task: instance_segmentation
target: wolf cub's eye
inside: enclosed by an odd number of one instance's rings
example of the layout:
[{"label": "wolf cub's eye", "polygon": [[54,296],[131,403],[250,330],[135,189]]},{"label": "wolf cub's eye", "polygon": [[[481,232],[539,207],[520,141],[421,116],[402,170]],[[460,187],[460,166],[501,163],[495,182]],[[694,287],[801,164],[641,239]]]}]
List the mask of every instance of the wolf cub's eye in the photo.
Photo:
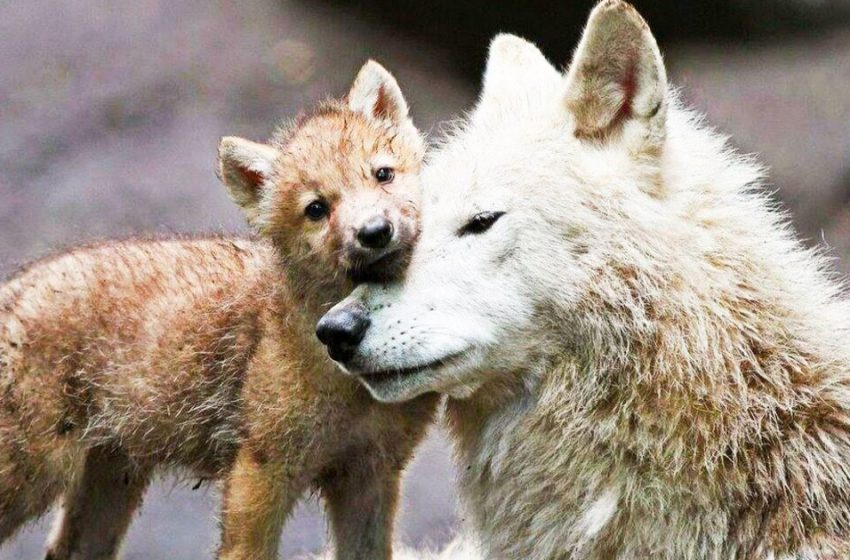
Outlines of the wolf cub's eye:
[{"label": "wolf cub's eye", "polygon": [[312,202],[306,206],[305,211],[305,215],[310,219],[314,221],[318,221],[327,216],[329,210],[327,204],[322,201],[317,201]]},{"label": "wolf cub's eye", "polygon": [[383,184],[391,182],[394,178],[395,173],[393,169],[388,167],[382,167],[374,170],[374,175],[378,182]]},{"label": "wolf cub's eye", "polygon": [[497,212],[482,212],[473,216],[468,223],[458,230],[458,235],[462,236],[468,234],[479,234],[488,230],[499,218],[506,213],[498,210]]}]

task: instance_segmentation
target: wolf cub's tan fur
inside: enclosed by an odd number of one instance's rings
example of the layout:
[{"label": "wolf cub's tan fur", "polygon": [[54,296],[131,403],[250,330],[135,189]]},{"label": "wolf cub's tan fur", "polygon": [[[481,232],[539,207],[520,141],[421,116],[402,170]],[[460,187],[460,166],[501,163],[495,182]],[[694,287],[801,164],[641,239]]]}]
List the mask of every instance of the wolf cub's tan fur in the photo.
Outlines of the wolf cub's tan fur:
[{"label": "wolf cub's tan fur", "polygon": [[[337,372],[314,337],[314,325],[326,307],[349,293],[353,278],[390,277],[400,272],[418,232],[419,168],[425,147],[393,77],[371,61],[361,71],[346,100],[326,103],[266,145],[233,138],[221,140],[219,174],[259,235],[256,241],[233,238],[178,239],[116,242],[74,250],[32,265],[0,287],[0,543],[62,496],[62,511],[47,554],[49,559],[114,559],[124,533],[154,471],[172,466],[187,469],[193,476],[223,481],[220,559],[275,558],[282,524],[303,491],[314,484],[326,498],[339,558],[388,558],[400,474],[431,419],[437,401],[431,396],[401,406],[375,403],[356,381]],[[364,224],[379,218],[389,223],[391,237],[370,248],[357,239]]]}]

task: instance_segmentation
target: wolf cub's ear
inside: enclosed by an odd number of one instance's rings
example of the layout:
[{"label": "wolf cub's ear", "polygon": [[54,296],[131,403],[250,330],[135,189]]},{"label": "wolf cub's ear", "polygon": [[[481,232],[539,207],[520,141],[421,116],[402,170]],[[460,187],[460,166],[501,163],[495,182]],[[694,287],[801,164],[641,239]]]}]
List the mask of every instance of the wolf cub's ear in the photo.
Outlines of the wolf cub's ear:
[{"label": "wolf cub's ear", "polygon": [[236,137],[223,137],[219,145],[219,160],[218,175],[227,188],[231,197],[246,213],[249,223],[254,224],[258,218],[262,184],[271,176],[274,163],[279,154],[278,150],[269,145],[257,143]]},{"label": "wolf cub's ear", "polygon": [[353,83],[347,98],[348,104],[351,109],[362,114],[371,119],[385,119],[397,123],[408,117],[408,106],[395,79],[388,71],[375,61],[370,60],[360,70]]},{"label": "wolf cub's ear", "polygon": [[633,122],[641,125],[636,131],[642,144],[660,142],[663,138],[666,104],[667,78],[661,55],[655,40],[647,24],[631,5],[621,0],[603,0],[593,9],[567,75],[566,106],[575,118],[575,135],[580,138],[606,139],[612,134],[628,128],[634,129]]}]

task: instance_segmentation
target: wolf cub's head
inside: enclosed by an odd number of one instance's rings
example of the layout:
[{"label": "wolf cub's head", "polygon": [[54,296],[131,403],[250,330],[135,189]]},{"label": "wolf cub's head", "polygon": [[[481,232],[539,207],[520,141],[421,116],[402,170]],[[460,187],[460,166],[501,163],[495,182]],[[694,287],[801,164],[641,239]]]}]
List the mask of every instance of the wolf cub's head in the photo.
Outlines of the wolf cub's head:
[{"label": "wolf cub's head", "polygon": [[360,70],[346,99],[325,102],[287,129],[279,131],[268,145],[233,137],[222,138],[219,148],[219,174],[233,198],[244,210],[251,225],[260,235],[270,238],[287,262],[312,281],[333,283],[346,277],[354,281],[391,279],[402,273],[419,232],[420,185],[418,175],[425,148],[423,139],[408,115],[408,107],[395,79],[380,64],[370,61]]}]

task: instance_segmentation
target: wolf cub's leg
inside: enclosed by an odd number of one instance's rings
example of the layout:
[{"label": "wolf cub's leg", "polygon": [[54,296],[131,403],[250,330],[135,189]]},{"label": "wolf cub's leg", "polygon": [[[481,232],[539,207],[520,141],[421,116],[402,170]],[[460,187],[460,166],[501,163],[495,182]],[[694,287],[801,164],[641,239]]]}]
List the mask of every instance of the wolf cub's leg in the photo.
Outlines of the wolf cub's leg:
[{"label": "wolf cub's leg", "polygon": [[392,557],[392,539],[394,519],[399,493],[401,470],[390,464],[376,464],[374,457],[366,452],[350,457],[329,476],[320,482],[333,530],[337,560],[355,560],[359,559],[388,560]]},{"label": "wolf cub's leg", "polygon": [[276,560],[280,536],[284,521],[307,486],[307,481],[296,481],[287,477],[283,466],[275,462],[269,462],[248,449],[243,448],[239,452],[225,483],[224,502],[221,523],[221,544],[218,559],[223,560]]},{"label": "wolf cub's leg", "polygon": [[110,560],[116,557],[118,550],[134,513],[139,504],[149,480],[148,471],[135,468],[123,452],[113,448],[94,448],[87,453],[84,469],[79,478],[67,491],[48,547],[47,560]]},{"label": "wolf cub's leg", "polygon": [[30,454],[26,439],[17,429],[16,423],[0,416],[0,546],[28,521],[41,515],[47,510],[61,491],[63,484],[55,472],[48,468]]}]

